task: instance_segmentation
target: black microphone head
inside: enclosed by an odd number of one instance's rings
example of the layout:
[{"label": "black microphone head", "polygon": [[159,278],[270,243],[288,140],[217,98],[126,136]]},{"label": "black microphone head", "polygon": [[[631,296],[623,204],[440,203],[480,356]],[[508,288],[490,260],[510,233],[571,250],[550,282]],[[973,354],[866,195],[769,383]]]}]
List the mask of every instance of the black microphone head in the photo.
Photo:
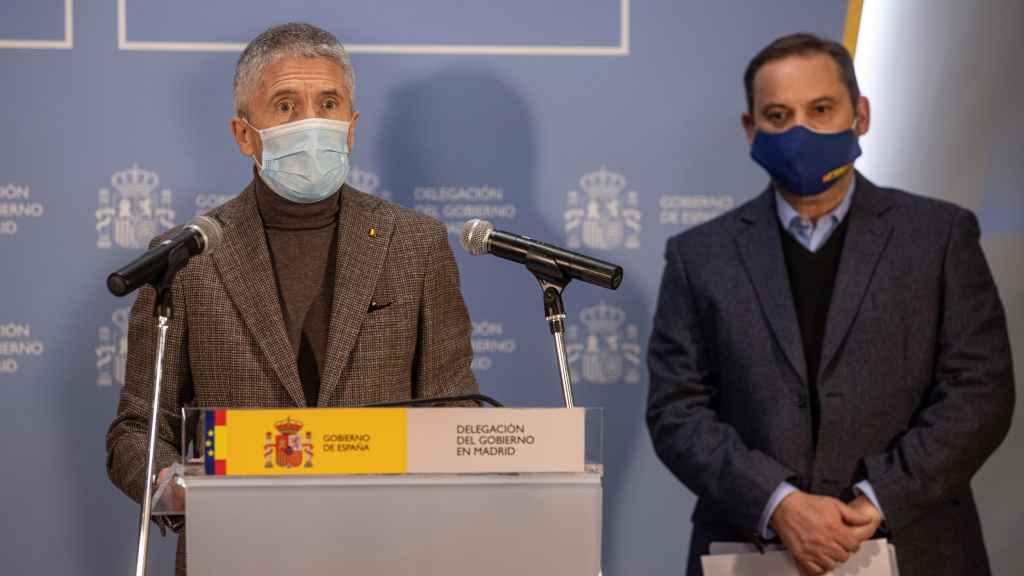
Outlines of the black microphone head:
[{"label": "black microphone head", "polygon": [[480,255],[489,253],[490,249],[489,242],[490,235],[494,228],[492,224],[488,221],[479,219],[472,219],[465,222],[462,227],[460,237],[460,244],[466,251],[473,255]]},{"label": "black microphone head", "polygon": [[131,290],[122,276],[113,272],[107,279],[107,285],[108,289],[114,296],[121,297],[127,295]]},{"label": "black microphone head", "polygon": [[196,216],[185,225],[185,227],[196,231],[202,238],[202,243],[201,252],[195,255],[212,254],[219,246],[223,237],[223,232],[220,223],[213,218],[206,216]]}]

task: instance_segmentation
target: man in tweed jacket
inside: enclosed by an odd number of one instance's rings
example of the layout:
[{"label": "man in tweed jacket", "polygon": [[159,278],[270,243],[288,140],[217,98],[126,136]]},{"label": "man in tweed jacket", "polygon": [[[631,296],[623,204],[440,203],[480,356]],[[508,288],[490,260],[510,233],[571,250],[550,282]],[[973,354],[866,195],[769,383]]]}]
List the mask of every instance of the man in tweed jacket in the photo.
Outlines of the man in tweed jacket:
[{"label": "man in tweed jacket", "polygon": [[[458,271],[442,223],[346,186],[330,187],[326,198],[309,198],[317,173],[299,183],[271,175],[273,157],[263,151],[274,126],[310,126],[298,122],[314,117],[313,130],[341,125],[323,119],[349,123],[347,145],[351,149],[357,116],[352,107],[353,77],[345,51],[331,34],[305,24],[290,24],[269,29],[251,43],[239,60],[235,85],[238,114],[231,124],[242,154],[254,157],[261,172],[241,194],[210,214],[223,228],[223,242],[213,254],[194,257],[175,279],[172,288],[174,312],[168,331],[156,459],[157,469],[165,469],[179,457],[181,406],[235,407],[342,406],[477,392],[477,385],[471,372],[470,321],[459,287]],[[143,288],[131,313],[126,379],[116,415],[107,435],[107,469],[112,482],[136,501],[141,501],[145,482],[146,445],[156,347],[153,288]],[[348,160],[320,151],[314,166]],[[178,574],[184,573],[184,539],[179,539]],[[326,225],[302,226],[305,215],[323,220]],[[318,131],[317,143],[331,132]]]}]

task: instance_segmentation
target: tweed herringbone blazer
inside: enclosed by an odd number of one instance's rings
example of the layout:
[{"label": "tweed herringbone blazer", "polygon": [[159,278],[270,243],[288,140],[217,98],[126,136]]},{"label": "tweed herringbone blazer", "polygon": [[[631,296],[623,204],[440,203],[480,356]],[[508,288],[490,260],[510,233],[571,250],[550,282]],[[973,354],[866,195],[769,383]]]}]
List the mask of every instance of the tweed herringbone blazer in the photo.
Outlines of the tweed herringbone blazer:
[{"label": "tweed herringbone blazer", "polygon": [[699,555],[715,540],[750,540],[773,490],[785,479],[804,491],[850,500],[854,483],[867,479],[879,498],[890,540],[896,545],[901,576],[980,576],[990,573],[979,520],[969,480],[1008,433],[1014,402],[1014,379],[1004,310],[980,245],[975,215],[951,204],[876,186],[859,174],[827,320],[816,383],[820,421],[815,445],[806,361],[783,253],[781,230],[771,189],[726,215],[670,239],[648,356],[650,383],[647,419],[655,450],[669,469],[697,495],[688,574],[700,575]]},{"label": "tweed herringbone blazer", "polygon": [[[444,226],[436,220],[346,186],[342,187],[338,228],[335,288],[318,404],[332,407],[475,392],[479,389],[471,371],[470,321],[459,287],[458,272]],[[177,276],[172,287],[174,313],[168,329],[157,453],[157,470],[171,464],[180,452],[180,408],[184,406],[217,407],[303,407],[305,403],[295,355],[287,337],[273,268],[252,184],[238,196],[209,214],[223,224],[223,243],[213,254],[193,258]],[[127,369],[117,411],[107,435],[107,470],[112,483],[138,502],[142,499],[156,338],[153,288],[141,289],[130,318]],[[179,573],[184,573],[183,548],[179,542]]]}]

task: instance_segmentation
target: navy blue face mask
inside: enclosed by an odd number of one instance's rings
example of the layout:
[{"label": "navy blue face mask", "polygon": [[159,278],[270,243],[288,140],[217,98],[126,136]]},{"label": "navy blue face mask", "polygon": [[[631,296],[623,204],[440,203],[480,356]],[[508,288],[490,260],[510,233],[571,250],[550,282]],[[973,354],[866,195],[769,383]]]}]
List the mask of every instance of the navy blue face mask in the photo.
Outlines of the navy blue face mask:
[{"label": "navy blue face mask", "polygon": [[787,191],[798,196],[813,196],[824,192],[840,177],[852,168],[852,163],[861,153],[857,135],[852,128],[838,133],[816,133],[803,125],[796,125],[782,133],[768,133],[758,129],[751,150],[751,157],[769,173],[773,180]]}]

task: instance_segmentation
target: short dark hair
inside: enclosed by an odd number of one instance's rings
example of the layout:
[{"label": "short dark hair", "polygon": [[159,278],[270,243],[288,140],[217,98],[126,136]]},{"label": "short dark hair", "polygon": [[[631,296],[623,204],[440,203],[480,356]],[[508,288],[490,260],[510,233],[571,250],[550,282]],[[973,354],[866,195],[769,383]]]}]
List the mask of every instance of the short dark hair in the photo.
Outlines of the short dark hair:
[{"label": "short dark hair", "polygon": [[749,113],[753,111],[753,85],[756,74],[766,63],[796,55],[825,54],[831,57],[838,67],[841,78],[851,98],[851,102],[855,107],[860,97],[860,91],[856,77],[853,60],[849,52],[842,44],[807,33],[797,33],[778,38],[760,51],[749,63],[744,74],[744,84]]}]

